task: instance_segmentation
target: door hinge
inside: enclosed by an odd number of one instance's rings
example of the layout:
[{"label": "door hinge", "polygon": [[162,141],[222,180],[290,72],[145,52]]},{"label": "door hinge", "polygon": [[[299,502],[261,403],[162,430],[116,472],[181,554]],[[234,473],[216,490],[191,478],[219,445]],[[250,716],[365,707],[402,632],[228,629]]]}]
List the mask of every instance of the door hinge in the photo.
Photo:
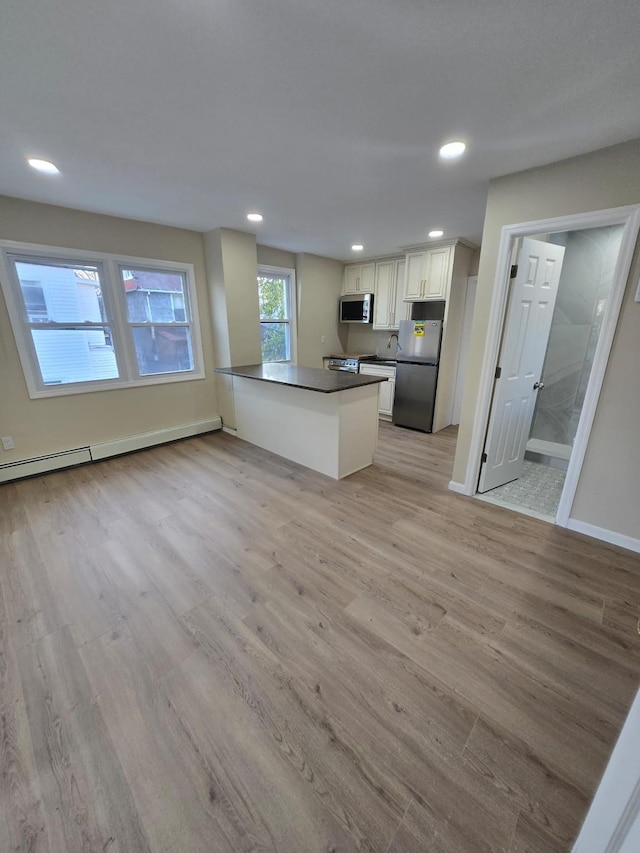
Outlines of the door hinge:
[{"label": "door hinge", "polygon": [[511,266],[510,276],[510,280],[516,277],[518,272],[518,266],[519,265],[515,264]]},{"label": "door hinge", "polygon": [[498,379],[501,377],[501,367],[499,366],[497,366],[495,372],[495,378]]},{"label": "door hinge", "polygon": [[487,453],[483,453],[481,458],[481,462],[484,463],[488,462],[487,461]]}]

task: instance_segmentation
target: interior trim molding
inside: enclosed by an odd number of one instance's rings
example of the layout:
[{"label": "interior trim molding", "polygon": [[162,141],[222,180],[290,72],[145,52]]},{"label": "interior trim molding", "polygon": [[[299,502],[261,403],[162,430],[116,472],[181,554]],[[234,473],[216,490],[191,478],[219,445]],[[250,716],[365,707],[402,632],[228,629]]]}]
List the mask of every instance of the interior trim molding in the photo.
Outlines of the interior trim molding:
[{"label": "interior trim molding", "polygon": [[222,418],[218,416],[213,418],[126,437],[112,441],[90,445],[91,457],[93,461],[130,452],[152,446],[217,430],[222,428]]},{"label": "interior trim molding", "polygon": [[222,431],[231,435],[237,437],[237,429],[226,426],[222,426]]},{"label": "interior trim molding", "polygon": [[640,553],[640,539],[636,538],[578,520],[571,517],[566,525],[567,529],[583,534],[632,551]]},{"label": "interior trim molding", "polygon": [[638,692],[632,704],[573,848],[571,853],[618,853],[638,848],[632,844],[637,840],[640,827],[640,774],[637,758],[640,741],[640,692]]},{"label": "interior trim molding", "polygon": [[469,496],[473,494],[467,490],[466,484],[451,480],[448,485],[448,489],[456,493]]},{"label": "interior trim molding", "polygon": [[570,514],[585,456],[589,437],[628,279],[640,227],[640,205],[626,206],[503,226],[501,230],[488,325],[465,477],[465,494],[474,494],[477,486],[488,421],[492,402],[492,394],[510,284],[510,272],[513,248],[518,238],[548,232],[575,230],[619,224],[624,226],[614,278],[597,346],[593,365],[556,518],[556,525],[569,527]]}]

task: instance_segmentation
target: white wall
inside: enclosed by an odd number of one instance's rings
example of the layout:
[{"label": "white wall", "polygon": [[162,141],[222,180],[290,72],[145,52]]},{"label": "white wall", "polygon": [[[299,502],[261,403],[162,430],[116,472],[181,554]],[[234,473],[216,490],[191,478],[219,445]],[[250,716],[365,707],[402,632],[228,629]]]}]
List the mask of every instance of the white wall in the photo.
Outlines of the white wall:
[{"label": "white wall", "polygon": [[[489,190],[478,275],[478,286],[470,346],[470,357],[453,476],[456,482],[464,482],[467,464],[496,271],[499,240],[502,226],[559,216],[640,203],[640,139],[624,144],[492,181]],[[639,273],[639,259],[636,251],[601,395],[571,516],[577,520],[634,538],[640,538],[640,453],[638,449],[638,426],[640,418],[640,304],[633,299]]]},{"label": "white wall", "polygon": [[0,453],[0,462],[6,463],[210,418],[219,415],[212,356],[212,333],[208,305],[203,241],[200,233],[0,196],[0,239],[189,263],[194,265],[204,354],[206,379],[30,400],[5,304],[0,294],[0,435],[13,435],[16,450]]}]

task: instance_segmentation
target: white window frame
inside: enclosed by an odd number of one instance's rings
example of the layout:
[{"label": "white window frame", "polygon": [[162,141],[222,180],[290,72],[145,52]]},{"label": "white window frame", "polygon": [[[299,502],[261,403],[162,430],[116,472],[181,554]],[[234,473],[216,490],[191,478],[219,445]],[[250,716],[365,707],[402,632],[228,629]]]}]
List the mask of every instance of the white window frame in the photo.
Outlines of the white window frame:
[{"label": "white window frame", "polygon": [[[115,254],[0,240],[0,280],[29,395],[33,399],[196,380],[205,378],[199,314],[193,264]],[[99,269],[104,302],[110,319],[102,325],[110,327],[113,336],[115,357],[120,376],[113,379],[85,381],[52,386],[44,384],[29,326],[24,320],[21,288],[13,258],[27,262],[31,259],[40,262],[91,264]],[[161,272],[174,272],[184,274],[186,283],[185,308],[190,308],[191,318],[178,326],[187,326],[190,330],[194,366],[192,370],[145,375],[140,374],[135,349],[132,329],[135,323],[129,323],[120,269],[129,267]],[[156,325],[173,325],[168,322]]]},{"label": "white window frame", "polygon": [[263,320],[259,315],[259,324],[264,322],[283,323],[289,323],[290,339],[290,359],[263,363],[286,364],[297,364],[297,315],[296,282],[295,269],[261,264],[258,267],[257,273],[258,277],[279,277],[288,278],[287,297],[289,320],[276,319],[278,320]]}]

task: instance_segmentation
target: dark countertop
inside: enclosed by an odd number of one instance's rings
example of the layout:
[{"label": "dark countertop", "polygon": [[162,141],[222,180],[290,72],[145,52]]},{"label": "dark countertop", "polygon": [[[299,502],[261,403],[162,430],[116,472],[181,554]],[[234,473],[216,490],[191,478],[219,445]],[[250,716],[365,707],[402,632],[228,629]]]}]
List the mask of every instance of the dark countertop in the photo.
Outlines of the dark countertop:
[{"label": "dark countertop", "polygon": [[270,364],[258,364],[226,368],[216,368],[214,372],[228,375],[257,380],[295,387],[322,393],[332,393],[387,381],[386,377],[380,377],[314,368],[306,368],[288,364],[274,363]]},{"label": "dark countertop", "polygon": [[371,358],[360,359],[361,363],[368,364],[377,364],[387,366],[396,366],[398,360],[394,359],[386,359],[378,357]]}]

